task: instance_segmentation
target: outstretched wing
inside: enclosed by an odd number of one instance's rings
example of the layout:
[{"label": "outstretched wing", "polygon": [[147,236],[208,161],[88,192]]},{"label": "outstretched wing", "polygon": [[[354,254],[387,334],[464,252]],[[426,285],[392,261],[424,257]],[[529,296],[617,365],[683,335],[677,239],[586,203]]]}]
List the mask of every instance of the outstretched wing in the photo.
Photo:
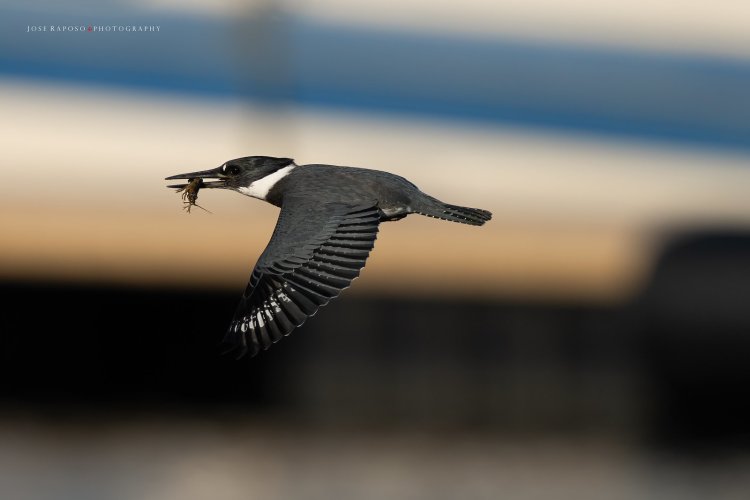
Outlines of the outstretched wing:
[{"label": "outstretched wing", "polygon": [[320,204],[310,200],[297,198],[284,200],[276,227],[269,243],[257,263],[224,340],[229,352],[234,352],[238,358],[246,354],[254,355],[261,349],[266,349],[301,325],[321,307],[340,294],[362,270],[376,239],[381,213],[374,203],[362,205]]}]

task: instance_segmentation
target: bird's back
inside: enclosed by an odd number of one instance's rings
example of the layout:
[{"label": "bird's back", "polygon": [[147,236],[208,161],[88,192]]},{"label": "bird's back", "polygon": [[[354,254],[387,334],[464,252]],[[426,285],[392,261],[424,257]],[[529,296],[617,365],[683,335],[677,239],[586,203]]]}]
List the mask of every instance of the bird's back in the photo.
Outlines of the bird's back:
[{"label": "bird's back", "polygon": [[412,200],[421,193],[415,185],[402,177],[383,171],[360,168],[317,164],[298,166],[276,185],[271,195],[281,201],[286,197],[298,197],[315,199],[320,203],[351,203],[358,204],[368,201],[373,201],[382,208],[409,205]]}]

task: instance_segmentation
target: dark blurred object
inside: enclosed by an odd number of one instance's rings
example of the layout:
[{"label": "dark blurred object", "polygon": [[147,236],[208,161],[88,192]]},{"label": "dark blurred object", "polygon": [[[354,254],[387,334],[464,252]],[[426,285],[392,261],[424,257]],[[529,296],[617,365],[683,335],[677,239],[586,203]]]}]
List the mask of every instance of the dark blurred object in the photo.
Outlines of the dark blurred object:
[{"label": "dark blurred object", "polygon": [[190,402],[198,406],[241,401],[245,403],[262,404],[266,401],[263,380],[265,360],[252,365],[229,363],[218,355],[218,347],[227,317],[233,310],[234,294],[172,290],[150,290],[85,286],[14,284],[5,283],[0,289],[4,309],[0,323],[2,330],[0,341],[0,398],[13,403],[57,407],[64,412],[68,406],[86,405],[106,410],[108,405],[169,407]]},{"label": "dark blurred object", "polygon": [[321,310],[315,320],[256,358],[239,361],[219,355],[218,345],[235,304],[236,292],[199,292],[5,284],[0,290],[3,300],[0,397],[8,406],[67,413],[79,405],[102,411],[112,407],[120,414],[130,409],[253,413],[289,423],[340,428],[390,428],[532,434],[605,435],[621,439],[644,438],[650,443],[671,445],[713,444],[750,445],[747,432],[750,410],[746,396],[750,375],[750,309],[744,306],[750,294],[750,236],[727,233],[682,237],[666,248],[644,293],[631,304],[608,308],[583,304],[492,302],[349,296]]},{"label": "dark blurred object", "polygon": [[651,382],[652,400],[649,406],[652,437],[671,443],[750,445],[750,313],[750,233],[736,231],[718,232],[690,232],[675,238],[666,248],[658,262],[651,282],[641,298],[637,308],[644,321],[641,342],[645,372]]},{"label": "dark blurred object", "polygon": [[631,353],[623,344],[625,330],[613,327],[612,313],[576,305],[475,303],[463,301],[342,297],[341,303],[322,309],[314,321],[257,358],[239,361],[219,354],[219,344],[236,301],[236,293],[122,289],[6,284],[1,291],[4,305],[0,396],[8,402],[64,408],[71,403],[106,409],[107,405],[164,408],[186,406],[207,410],[239,405],[249,411],[267,411],[312,424],[329,425],[476,427],[499,430],[582,429],[631,423],[634,394],[629,379]]}]

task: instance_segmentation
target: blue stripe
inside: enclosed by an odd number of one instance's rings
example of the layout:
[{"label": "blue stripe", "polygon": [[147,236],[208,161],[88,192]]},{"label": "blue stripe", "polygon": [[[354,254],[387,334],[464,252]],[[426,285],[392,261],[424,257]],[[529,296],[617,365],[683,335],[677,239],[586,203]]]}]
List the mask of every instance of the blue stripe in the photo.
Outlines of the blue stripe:
[{"label": "blue stripe", "polygon": [[[287,103],[407,114],[484,123],[518,124],[735,149],[750,152],[750,61],[525,43],[509,40],[479,40],[444,36],[357,29],[317,24],[305,19],[271,13],[264,17],[227,19],[182,17],[120,12],[88,19],[66,14],[31,14],[0,9],[0,74],[52,79],[226,98],[248,98],[267,103]],[[159,33],[26,33],[26,25],[47,24],[63,25],[70,22],[76,25],[140,24],[161,26]]]}]

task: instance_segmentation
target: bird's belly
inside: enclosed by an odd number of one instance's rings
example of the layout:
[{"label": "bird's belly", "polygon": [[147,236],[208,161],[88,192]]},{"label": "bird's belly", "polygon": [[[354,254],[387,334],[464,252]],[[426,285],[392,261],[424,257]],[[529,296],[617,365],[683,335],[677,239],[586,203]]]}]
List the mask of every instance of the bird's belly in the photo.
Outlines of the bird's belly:
[{"label": "bird's belly", "polygon": [[408,211],[402,207],[393,207],[389,208],[381,208],[381,210],[385,216],[390,217],[395,215],[399,215],[408,213]]},{"label": "bird's belly", "polygon": [[383,214],[383,221],[392,221],[399,220],[405,217],[412,212],[408,207],[381,207],[380,209]]}]

